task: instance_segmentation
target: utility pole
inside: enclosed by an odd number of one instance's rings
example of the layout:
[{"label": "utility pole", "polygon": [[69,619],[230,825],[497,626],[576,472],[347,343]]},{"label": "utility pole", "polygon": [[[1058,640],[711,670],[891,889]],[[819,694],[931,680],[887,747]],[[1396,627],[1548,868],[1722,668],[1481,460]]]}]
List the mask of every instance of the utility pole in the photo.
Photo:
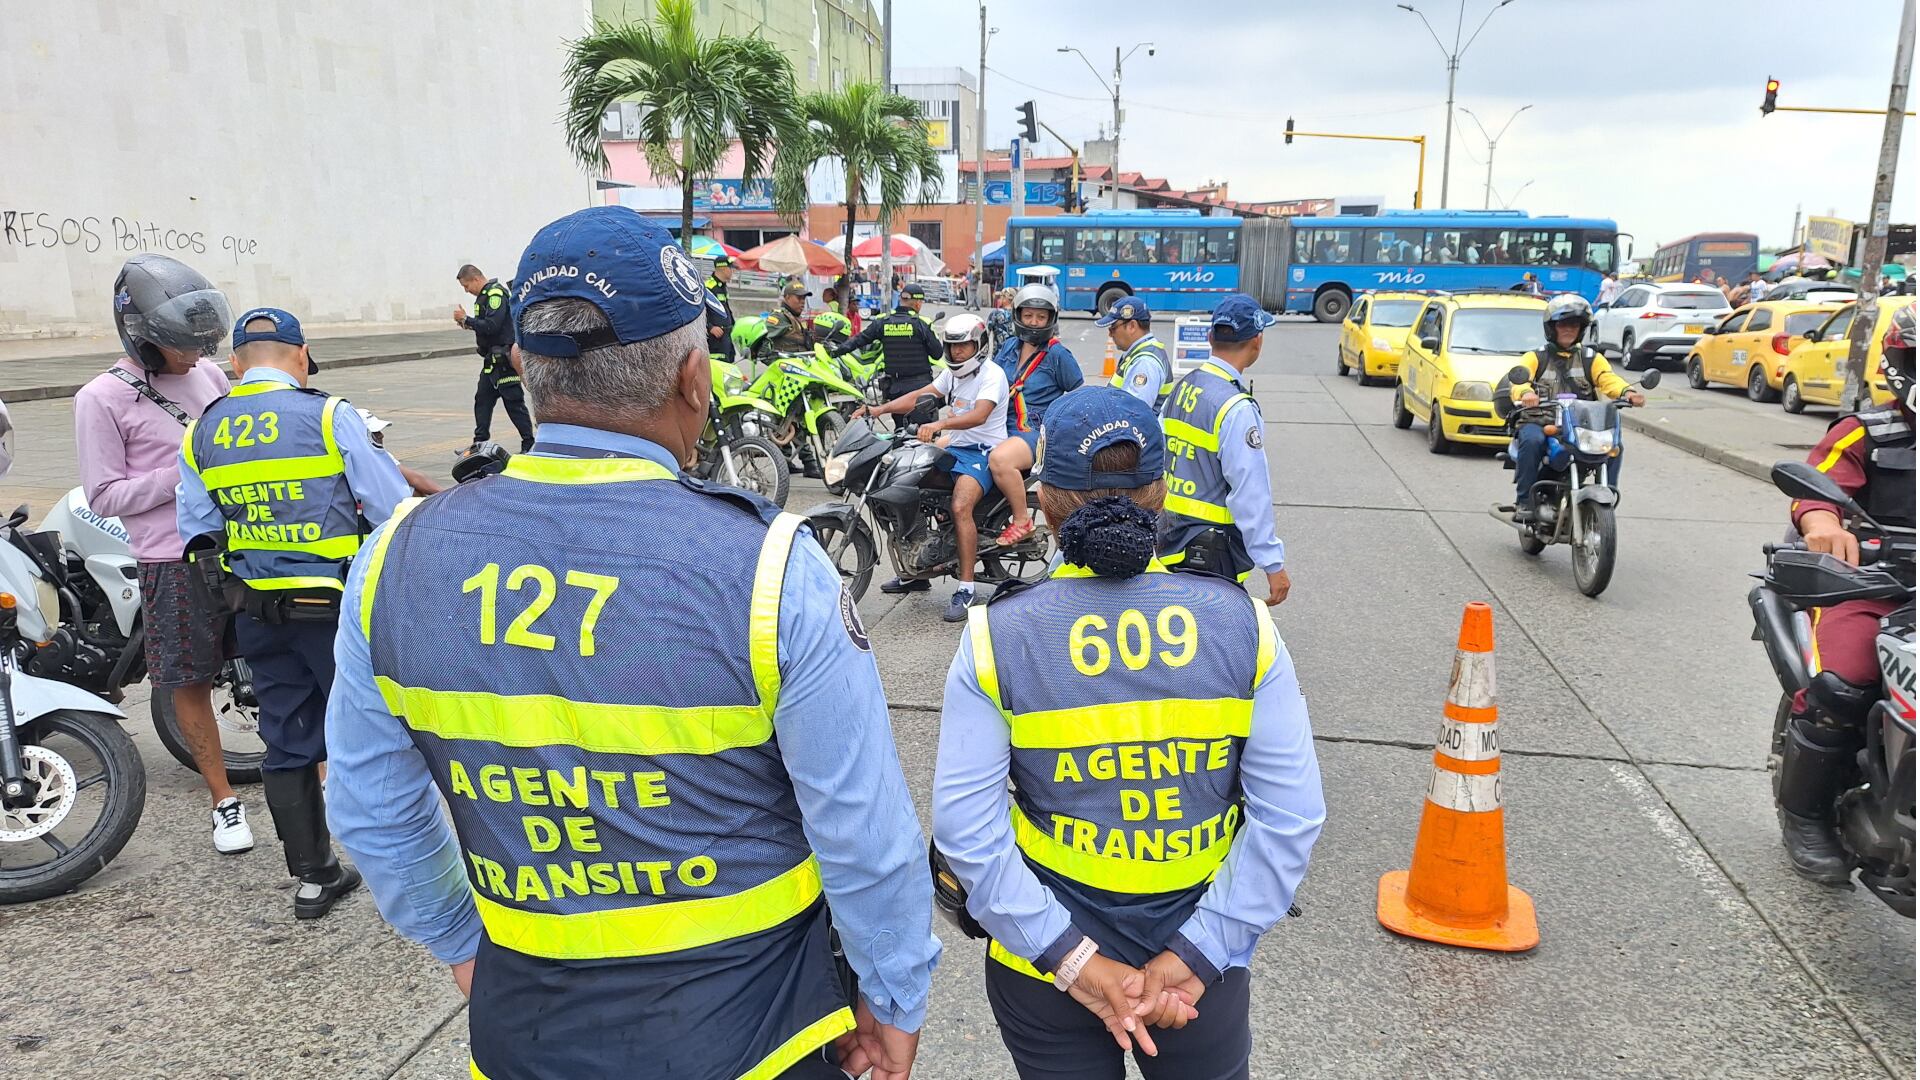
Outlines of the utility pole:
[{"label": "utility pole", "polygon": [[[881,298],[881,312],[890,311],[895,301],[891,291],[891,222],[883,215],[877,217],[877,225],[881,241],[876,292]],[[883,0],[883,27],[881,60],[882,90],[890,94],[894,89],[891,71],[893,32],[894,25],[892,0]],[[847,262],[851,264],[853,240],[849,237],[846,253]]]},{"label": "utility pole", "polygon": [[1388,136],[1347,133],[1326,133],[1299,131],[1295,129],[1293,118],[1288,117],[1284,133],[1284,143],[1290,145],[1295,137],[1399,142],[1415,144],[1418,149],[1416,184],[1413,200],[1413,209],[1422,209],[1424,205],[1424,169],[1426,146],[1426,136]]},{"label": "utility pole", "polygon": [[1441,40],[1424,15],[1410,4],[1399,4],[1395,6],[1418,16],[1442,52],[1447,62],[1448,77],[1446,130],[1443,142],[1443,169],[1440,207],[1448,208],[1451,146],[1451,138],[1454,125],[1455,87],[1461,58],[1494,14],[1513,0],[1500,0],[1486,15],[1463,47],[1460,42],[1464,21],[1464,7],[1466,0],[1460,0],[1457,16],[1453,47],[1449,49]]},{"label": "utility pole", "polygon": [[1489,136],[1477,116],[1469,109],[1461,108],[1462,112],[1472,119],[1481,133],[1487,140],[1487,173],[1483,203],[1483,209],[1490,209],[1493,196],[1493,161],[1498,142],[1521,112],[1531,108],[1531,103],[1521,107],[1513,113],[1497,134]]},{"label": "utility pole", "polygon": [[1120,146],[1121,130],[1124,114],[1121,104],[1121,89],[1124,61],[1142,47],[1147,48],[1150,57],[1155,55],[1156,50],[1153,42],[1142,42],[1136,44],[1123,55],[1120,47],[1116,45],[1111,84],[1100,73],[1082,51],[1072,47],[1057,47],[1056,52],[1071,52],[1079,56],[1111,97],[1113,112],[1113,129],[1112,134],[1113,150],[1110,176],[1111,208],[1119,209]]},{"label": "utility pole", "polygon": [[1841,399],[1842,409],[1855,409],[1864,399],[1864,370],[1878,316],[1878,289],[1887,246],[1892,195],[1913,60],[1916,13],[1915,0],[1904,0],[1883,134],[1883,139],[1870,206],[1868,231],[1862,256],[1860,298],[1850,332],[1850,347],[1845,384]]},{"label": "utility pole", "polygon": [[988,27],[985,1],[981,0],[979,7],[980,35],[978,80],[976,90],[975,136],[976,184],[974,195],[975,212],[972,268],[976,295],[968,298],[970,303],[978,304],[985,278],[983,261],[985,204],[985,90],[986,60],[990,31]]}]

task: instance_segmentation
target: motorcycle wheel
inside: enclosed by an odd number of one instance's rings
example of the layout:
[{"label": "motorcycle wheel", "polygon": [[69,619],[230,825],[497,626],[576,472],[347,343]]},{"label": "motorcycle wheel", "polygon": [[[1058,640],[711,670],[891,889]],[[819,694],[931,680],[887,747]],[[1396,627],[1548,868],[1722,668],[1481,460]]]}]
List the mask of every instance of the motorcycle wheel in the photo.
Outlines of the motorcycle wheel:
[{"label": "motorcycle wheel", "polygon": [[828,411],[821,414],[816,421],[817,434],[811,437],[816,438],[816,448],[822,468],[848,425],[848,419],[839,411]]},{"label": "motorcycle wheel", "polygon": [[845,587],[856,602],[863,597],[870,584],[877,561],[877,550],[873,536],[864,518],[856,517],[849,532],[837,517],[819,516],[808,519],[807,524],[816,539],[836,564]]},{"label": "motorcycle wheel", "polygon": [[[144,809],[146,778],[137,748],[114,716],[62,710],[38,718],[29,729],[33,741],[23,746],[27,769],[39,792],[32,805],[0,811],[0,904],[22,903],[67,893],[103,869],[122,849],[136,829]],[[98,804],[92,824],[80,830],[74,811]],[[41,848],[52,854],[50,859],[32,863],[22,857]]]},{"label": "motorcycle wheel", "polygon": [[[251,784],[260,782],[265,746],[259,733],[259,706],[252,692],[251,675],[243,660],[227,660],[211,689],[216,726],[219,731],[228,783]],[[179,762],[198,773],[198,767],[179,727],[170,691],[156,690],[151,698],[150,709],[157,736],[168,751]]]},{"label": "motorcycle wheel", "polygon": [[726,462],[716,457],[711,478],[717,483],[728,484],[761,496],[784,508],[788,498],[790,485],[790,471],[785,454],[769,440],[756,436],[739,436],[725,444],[738,482],[734,483],[728,476]]},{"label": "motorcycle wheel", "polygon": [[1593,502],[1578,503],[1574,512],[1580,514],[1580,540],[1572,541],[1572,561],[1577,586],[1584,595],[1595,598],[1608,587],[1614,569],[1616,548],[1616,530],[1613,509]]},{"label": "motorcycle wheel", "polygon": [[1776,805],[1780,796],[1781,770],[1784,757],[1787,724],[1792,714],[1792,695],[1783,693],[1774,717],[1769,752],[1767,758],[1767,768],[1770,774],[1773,793]]},{"label": "motorcycle wheel", "polygon": [[[1038,508],[1037,494],[1029,489],[1027,499],[1035,530],[1029,537],[1008,549],[982,554],[981,561],[986,579],[996,581],[1019,580],[1029,584],[1036,583],[1046,574],[1054,552],[1055,540]],[[1011,520],[1010,512],[1004,508],[987,519],[979,532],[984,539],[997,536]]]}]

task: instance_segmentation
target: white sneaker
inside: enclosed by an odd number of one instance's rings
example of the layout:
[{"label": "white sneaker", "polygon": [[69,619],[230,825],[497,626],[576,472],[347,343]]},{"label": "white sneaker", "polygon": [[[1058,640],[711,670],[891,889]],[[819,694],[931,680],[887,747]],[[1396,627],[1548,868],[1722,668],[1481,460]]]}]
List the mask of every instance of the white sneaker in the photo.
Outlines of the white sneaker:
[{"label": "white sneaker", "polygon": [[244,806],[238,798],[230,796],[215,806],[211,813],[213,824],[213,844],[216,851],[222,854],[239,854],[251,850],[254,845],[254,837],[247,823]]}]

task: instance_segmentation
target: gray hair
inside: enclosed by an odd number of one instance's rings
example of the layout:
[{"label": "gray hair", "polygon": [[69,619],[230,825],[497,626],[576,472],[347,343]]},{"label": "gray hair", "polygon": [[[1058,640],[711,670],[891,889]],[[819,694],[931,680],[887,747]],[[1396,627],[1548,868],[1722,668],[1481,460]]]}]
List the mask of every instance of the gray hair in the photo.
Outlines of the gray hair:
[{"label": "gray hair", "polygon": [[[536,421],[565,422],[568,417],[607,419],[651,412],[665,404],[675,392],[681,367],[689,352],[706,350],[705,322],[697,317],[677,329],[648,340],[591,349],[576,357],[545,357],[522,350],[523,379]],[[521,329],[530,333],[587,333],[610,325],[604,313],[589,300],[565,298],[533,304],[521,318]]]}]

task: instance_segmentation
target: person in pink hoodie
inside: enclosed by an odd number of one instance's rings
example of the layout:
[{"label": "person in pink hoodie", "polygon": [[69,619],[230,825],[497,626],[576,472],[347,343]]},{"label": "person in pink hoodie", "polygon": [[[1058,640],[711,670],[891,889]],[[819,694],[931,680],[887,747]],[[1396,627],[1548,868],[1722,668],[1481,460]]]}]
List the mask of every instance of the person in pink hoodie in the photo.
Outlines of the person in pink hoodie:
[{"label": "person in pink hoodie", "polygon": [[227,781],[210,688],[223,663],[230,615],[208,589],[194,584],[175,518],[180,450],[187,424],[230,389],[226,375],[210,358],[226,339],[231,319],[226,298],[201,274],[169,256],[141,253],[124,264],[114,286],[114,320],[126,355],[78,391],[74,405],[79,472],[88,503],[99,514],[119,517],[130,534],[131,553],[138,563],[148,673],[155,694],[170,693],[180,728],[212,799],[213,844],[218,853],[237,854],[251,849],[254,842],[242,804]]}]

